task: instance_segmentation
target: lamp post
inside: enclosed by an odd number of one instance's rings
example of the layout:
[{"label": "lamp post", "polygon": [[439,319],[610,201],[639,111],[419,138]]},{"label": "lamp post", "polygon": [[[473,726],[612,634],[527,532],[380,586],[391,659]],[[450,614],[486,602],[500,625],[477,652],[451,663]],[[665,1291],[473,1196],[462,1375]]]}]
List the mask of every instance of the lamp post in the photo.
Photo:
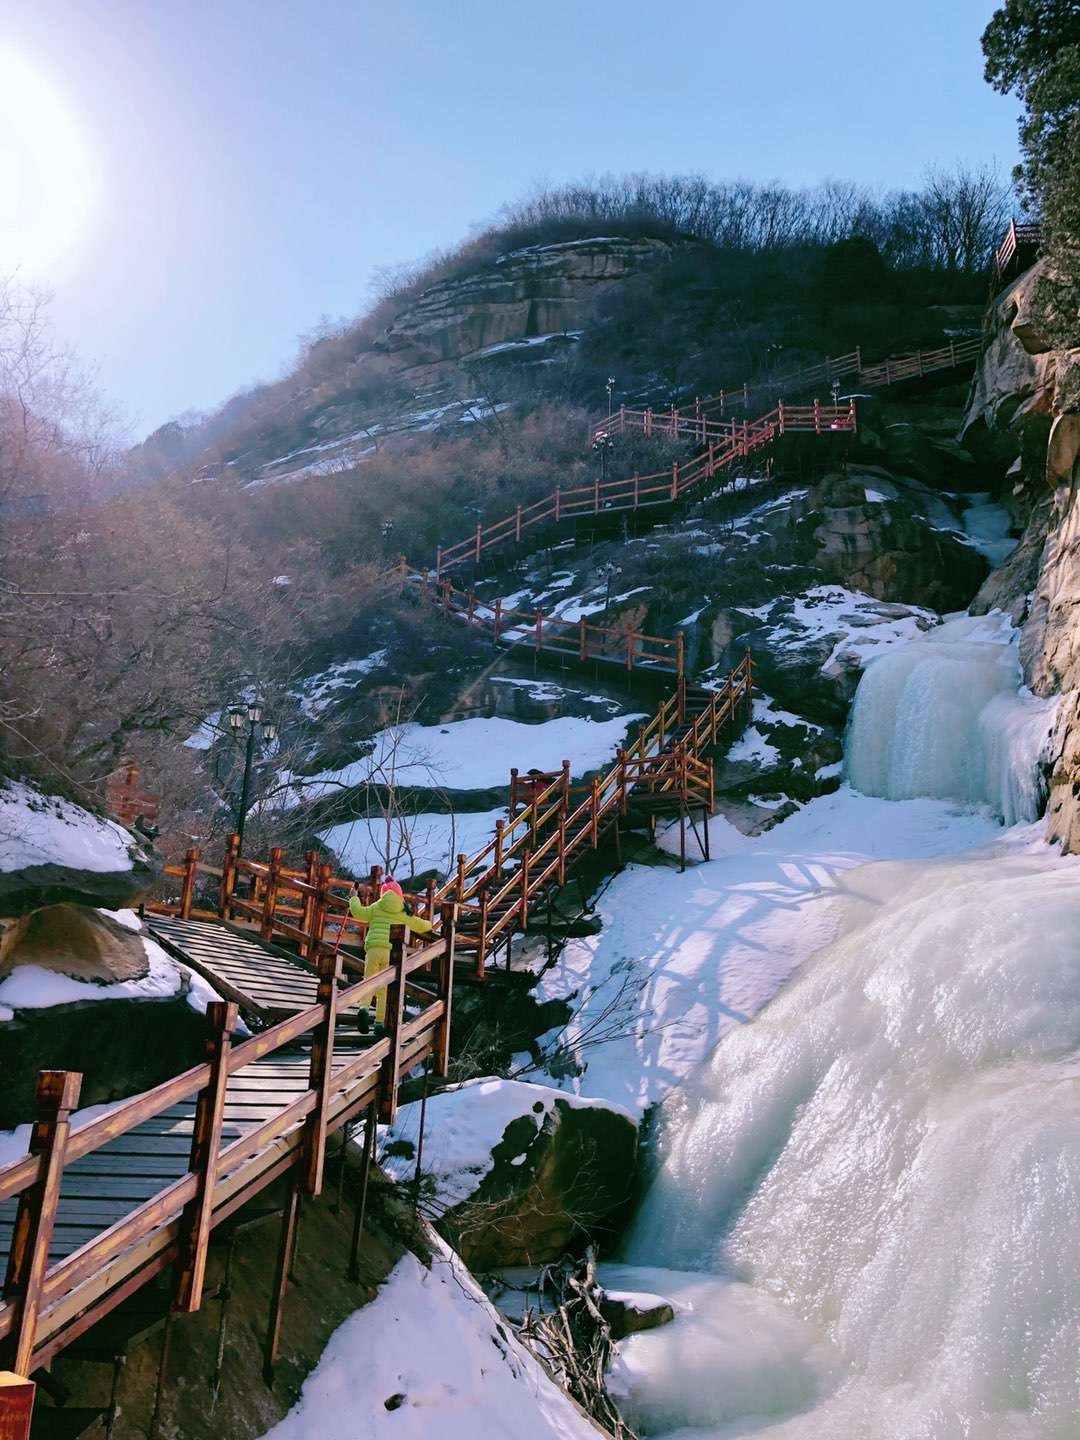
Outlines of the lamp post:
[{"label": "lamp post", "polygon": [[606,625],[610,605],[610,601],[612,582],[613,577],[622,573],[621,567],[609,562],[603,568],[603,572],[606,577],[606,587],[603,617]]},{"label": "lamp post", "polygon": [[263,709],[261,701],[253,700],[244,707],[236,707],[230,710],[228,723],[235,737],[239,739],[246,721],[248,728],[243,776],[237,822],[238,854],[242,852],[246,821],[250,805],[251,778],[257,744],[261,741],[272,741],[276,735],[276,728],[272,723],[263,721]]},{"label": "lamp post", "polygon": [[593,441],[593,450],[599,455],[601,471],[601,484],[606,483],[607,473],[607,458],[609,453],[614,447],[614,439],[606,430],[600,430]]},{"label": "lamp post", "polygon": [[611,419],[613,412],[613,392],[615,384],[615,377],[608,376],[606,385],[608,408],[608,418]]},{"label": "lamp post", "polygon": [[834,378],[831,384],[831,390],[834,409],[839,406],[839,399],[841,387],[839,379]]}]

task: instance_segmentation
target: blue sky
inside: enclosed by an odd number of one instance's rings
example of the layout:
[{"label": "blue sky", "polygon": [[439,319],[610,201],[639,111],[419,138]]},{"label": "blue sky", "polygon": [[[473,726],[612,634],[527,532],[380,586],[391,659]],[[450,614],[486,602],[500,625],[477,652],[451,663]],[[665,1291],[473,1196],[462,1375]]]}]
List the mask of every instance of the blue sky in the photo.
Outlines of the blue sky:
[{"label": "blue sky", "polygon": [[[485,0],[0,0],[0,76],[25,63],[48,84],[78,133],[79,145],[56,146],[88,179],[85,212],[56,222],[60,242],[19,257],[23,274],[54,289],[56,329],[91,363],[140,434],[188,408],[212,407],[249,381],[278,375],[296,351],[296,338],[325,315],[355,314],[368,303],[373,272],[453,243],[531,185],[605,171],[646,170],[810,182],[834,175],[885,187],[916,184],[929,163],[997,161],[1006,171],[1015,160],[1015,107],[982,82],[979,37],[994,0],[906,0],[903,8],[873,0],[655,3]],[[60,167],[47,148],[39,164]],[[80,184],[64,175],[64,196]]]}]

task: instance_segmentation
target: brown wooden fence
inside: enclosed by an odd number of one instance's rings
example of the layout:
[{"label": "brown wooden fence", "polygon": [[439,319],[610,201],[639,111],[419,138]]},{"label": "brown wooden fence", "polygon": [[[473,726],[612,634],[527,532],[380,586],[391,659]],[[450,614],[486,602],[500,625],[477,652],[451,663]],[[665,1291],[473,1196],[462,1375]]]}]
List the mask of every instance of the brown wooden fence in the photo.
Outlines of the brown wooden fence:
[{"label": "brown wooden fence", "polygon": [[855,432],[857,423],[854,400],[835,407],[816,403],[797,407],[781,403],[756,420],[724,425],[705,453],[648,475],[639,475],[564,489],[560,487],[532,505],[517,507],[512,513],[488,525],[478,524],[475,533],[457,544],[437,549],[434,579],[438,584],[447,571],[466,563],[476,563],[490,549],[521,541],[523,534],[536,526],[626,510],[635,511],[657,505],[670,505],[732,465],[788,433],[838,434]]}]

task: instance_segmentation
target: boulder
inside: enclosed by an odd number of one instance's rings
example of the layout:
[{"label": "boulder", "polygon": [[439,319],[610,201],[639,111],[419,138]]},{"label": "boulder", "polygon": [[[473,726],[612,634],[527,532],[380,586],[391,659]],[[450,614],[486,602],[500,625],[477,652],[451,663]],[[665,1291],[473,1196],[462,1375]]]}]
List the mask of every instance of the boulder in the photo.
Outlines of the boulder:
[{"label": "boulder", "polygon": [[0,963],[0,974],[19,965],[32,965],[64,974],[76,979],[104,983],[141,979],[150,972],[146,949],[138,932],[97,909],[66,903],[42,908],[26,918],[19,936]]},{"label": "boulder", "polygon": [[[608,1241],[625,1218],[634,1188],[638,1127],[630,1115],[619,1108],[569,1095],[546,1086],[487,1078],[448,1088],[427,1101],[423,1161],[429,1205],[444,1235],[474,1271],[546,1263],[597,1238]],[[412,1180],[418,1139],[419,1105],[402,1106],[397,1122],[384,1141],[382,1164],[391,1176],[405,1182]]]},{"label": "boulder", "polygon": [[672,1302],[660,1296],[645,1293],[614,1291],[605,1291],[599,1303],[599,1309],[611,1331],[612,1338],[617,1341],[631,1334],[659,1327],[673,1321],[675,1317],[675,1308]]}]

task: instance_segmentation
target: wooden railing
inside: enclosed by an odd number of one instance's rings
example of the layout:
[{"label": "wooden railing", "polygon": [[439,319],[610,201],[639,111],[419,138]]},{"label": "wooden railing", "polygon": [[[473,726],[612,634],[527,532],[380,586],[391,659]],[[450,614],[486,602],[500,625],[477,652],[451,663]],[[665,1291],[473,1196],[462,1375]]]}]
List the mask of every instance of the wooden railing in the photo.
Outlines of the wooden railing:
[{"label": "wooden railing", "polygon": [[[45,1364],[126,1297],[170,1266],[176,1265],[174,1308],[192,1312],[200,1305],[210,1231],[278,1177],[292,1173],[296,1187],[313,1195],[321,1192],[328,1137],[359,1112],[375,1105],[383,1120],[393,1117],[400,1079],[429,1054],[444,1075],[449,1055],[454,937],[453,908],[446,909],[437,942],[409,950],[399,929],[392,932],[391,965],[377,976],[342,989],[341,952],[307,934],[307,943],[318,957],[318,1003],[253,1037],[236,1044],[237,1006],[218,1002],[208,1008],[209,1031],[207,1060],[74,1131],[69,1118],[77,1105],[81,1076],[66,1072],[43,1072],[38,1086],[38,1112],[28,1155],[0,1168],[0,1201],[19,1198],[0,1315],[0,1365],[24,1375]],[[190,1157],[182,1174],[76,1251],[50,1264],[49,1256],[66,1167],[191,1099],[196,1102]],[[272,1116],[221,1145],[227,1080],[240,1074],[258,1077],[257,1062],[310,1041],[309,1086]],[[385,1037],[333,1066],[336,1019],[349,1008],[366,1004],[384,990],[388,995]],[[410,984],[410,975],[433,968],[437,978],[434,991]],[[405,1018],[405,990],[426,1002],[418,1014]]]},{"label": "wooden railing", "polygon": [[457,616],[473,627],[490,634],[495,644],[526,650],[539,656],[554,655],[586,662],[618,663],[630,672],[641,667],[673,674],[681,679],[684,673],[685,636],[680,632],[673,638],[650,635],[623,625],[597,625],[584,616],[572,621],[539,609],[523,610],[505,607],[499,597],[490,603],[477,598],[474,590],[460,590],[446,577],[434,585],[426,570],[419,576],[424,595],[437,603],[445,614]]},{"label": "wooden railing", "polygon": [[929,350],[921,350],[864,367],[860,349],[810,366],[697,400],[686,406],[662,410],[621,407],[604,420],[594,422],[590,430],[590,441],[601,435],[639,429],[644,435],[691,441],[703,444],[720,441],[732,434],[738,422],[727,417],[769,397],[792,396],[815,385],[846,379],[861,389],[880,388],[920,376],[935,373],[969,363],[982,352],[982,337],[974,337]]},{"label": "wooden railing", "polygon": [[856,431],[857,421],[854,400],[838,406],[815,403],[797,407],[782,403],[754,421],[725,426],[705,453],[652,474],[633,476],[564,489],[560,487],[532,505],[518,506],[514,512],[489,525],[478,524],[474,536],[437,551],[434,579],[437,584],[448,570],[466,563],[477,562],[492,548],[520,541],[525,532],[539,525],[626,510],[635,511],[652,506],[671,504],[733,464],[790,432],[829,434]]},{"label": "wooden railing", "polygon": [[1011,217],[1005,238],[995,255],[995,275],[998,282],[1005,275],[1018,252],[1023,248],[1037,250],[1042,245],[1042,225],[1036,222],[1018,224],[1015,217]]}]

